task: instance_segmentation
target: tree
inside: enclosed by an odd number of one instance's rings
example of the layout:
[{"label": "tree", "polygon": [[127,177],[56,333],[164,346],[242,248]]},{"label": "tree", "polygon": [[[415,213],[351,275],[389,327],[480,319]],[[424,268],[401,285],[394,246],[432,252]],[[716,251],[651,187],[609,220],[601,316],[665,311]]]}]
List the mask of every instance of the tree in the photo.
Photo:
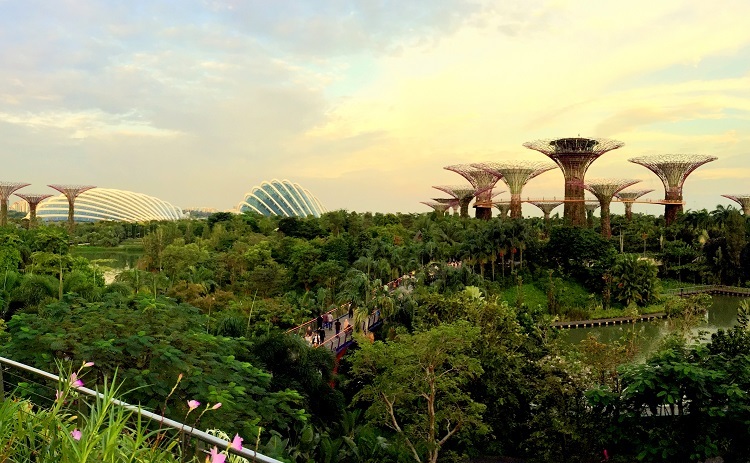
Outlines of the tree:
[{"label": "tree", "polygon": [[622,254],[617,257],[614,265],[611,270],[613,287],[613,295],[615,299],[627,306],[634,303],[640,306],[645,306],[652,302],[657,296],[657,269],[655,264],[649,259],[642,259],[634,254]]},{"label": "tree", "polygon": [[379,341],[371,344],[361,339],[360,348],[354,355],[351,373],[356,380],[362,381],[363,386],[355,396],[355,401],[368,403],[367,417],[374,423],[390,429],[398,441],[404,445],[414,461],[420,463],[435,463],[447,442],[459,433],[486,433],[488,429],[481,419],[486,406],[475,401],[467,391],[468,383],[483,372],[479,360],[470,356],[470,348],[479,335],[479,329],[463,321],[453,324],[447,324],[413,334],[401,334],[394,340],[387,343]]}]

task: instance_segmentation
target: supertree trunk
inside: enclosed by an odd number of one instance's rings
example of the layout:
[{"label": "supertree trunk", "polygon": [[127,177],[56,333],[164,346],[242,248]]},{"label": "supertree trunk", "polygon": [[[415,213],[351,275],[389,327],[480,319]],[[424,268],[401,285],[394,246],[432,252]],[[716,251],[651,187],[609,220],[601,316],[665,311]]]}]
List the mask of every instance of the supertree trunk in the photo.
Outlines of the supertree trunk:
[{"label": "supertree trunk", "polygon": [[601,234],[604,238],[611,238],[610,213],[610,201],[603,201],[601,204],[600,218]]},{"label": "supertree trunk", "polygon": [[582,179],[575,179],[570,181],[565,181],[565,190],[564,217],[566,224],[581,227],[586,226],[587,220],[585,206],[585,197]]},{"label": "supertree trunk", "polygon": [[511,194],[510,207],[510,218],[517,219],[522,218],[522,209],[521,194],[520,193],[516,194]]},{"label": "supertree trunk", "polygon": [[492,217],[492,211],[491,207],[477,206],[475,212],[475,216],[477,219],[486,220],[490,220]]},{"label": "supertree trunk", "polygon": [[460,206],[460,217],[463,218],[469,218],[469,214],[468,209],[470,203],[472,199],[472,197],[467,197],[469,198],[462,198],[459,204]]},{"label": "supertree trunk", "polygon": [[632,205],[634,204],[627,202],[629,203],[624,203],[625,205],[625,214],[627,222],[631,222],[632,220]]},{"label": "supertree trunk", "polygon": [[8,210],[8,201],[6,200],[2,200],[1,203],[2,203],[0,207],[0,226],[6,226],[7,224]]},{"label": "supertree trunk", "polygon": [[667,226],[673,224],[677,219],[678,214],[683,213],[682,197],[680,192],[674,191],[665,191],[665,201],[679,201],[679,203],[671,204],[665,204],[665,221]]}]

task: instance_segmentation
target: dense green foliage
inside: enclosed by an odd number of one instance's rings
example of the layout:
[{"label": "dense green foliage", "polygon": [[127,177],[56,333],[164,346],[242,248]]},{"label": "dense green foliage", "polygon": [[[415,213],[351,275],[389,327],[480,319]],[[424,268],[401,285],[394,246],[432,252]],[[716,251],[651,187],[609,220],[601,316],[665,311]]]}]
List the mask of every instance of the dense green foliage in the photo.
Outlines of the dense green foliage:
[{"label": "dense green foliage", "polygon": [[[675,329],[683,333],[702,316],[706,300],[677,300],[664,295],[659,279],[675,279],[670,285],[709,283],[745,285],[750,279],[747,220],[731,208],[687,213],[666,229],[659,219],[636,215],[631,223],[613,216],[613,240],[605,240],[595,230],[544,225],[540,219],[478,221],[425,214],[360,214],[334,210],[319,219],[281,218],[219,213],[202,220],[139,224],[80,224],[72,237],[55,225],[26,230],[10,226],[0,230],[0,304],[3,320],[1,355],[51,371],[60,359],[95,362],[86,380],[101,385],[118,371],[124,398],[179,420],[185,417],[188,399],[224,404],[202,418],[201,424],[258,441],[259,451],[288,461],[355,462],[462,461],[482,455],[519,457],[529,461],[600,461],[605,448],[614,461],[688,461],[719,455],[732,459],[746,451],[740,431],[748,429],[748,320],[700,345],[679,336],[639,363],[631,343],[607,345],[591,339],[576,349],[559,342],[550,324],[555,318],[584,319],[604,309],[618,315],[634,314],[650,304],[663,303]],[[284,331],[342,303],[351,303],[356,321],[379,309],[384,320],[372,343],[359,337],[359,350],[337,362],[326,349],[315,349]],[[125,249],[127,268],[114,271],[105,259],[87,259],[102,249]],[[385,283],[408,274],[408,283],[394,290]]]}]

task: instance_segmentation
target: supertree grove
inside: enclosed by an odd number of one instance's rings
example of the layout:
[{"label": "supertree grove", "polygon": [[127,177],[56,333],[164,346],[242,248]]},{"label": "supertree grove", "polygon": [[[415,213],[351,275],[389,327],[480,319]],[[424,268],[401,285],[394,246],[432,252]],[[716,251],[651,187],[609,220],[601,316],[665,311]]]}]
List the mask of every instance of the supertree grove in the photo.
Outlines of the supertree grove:
[{"label": "supertree grove", "polygon": [[660,178],[665,188],[665,220],[667,225],[671,225],[677,219],[677,214],[683,212],[683,185],[688,176],[700,166],[718,159],[712,156],[693,154],[664,154],[660,155],[637,157],[629,159],[629,161],[646,167]]},{"label": "supertree grove", "polygon": [[564,216],[567,223],[576,226],[582,226],[586,223],[584,185],[584,178],[587,170],[592,163],[606,152],[622,147],[624,143],[615,140],[574,137],[576,138],[545,139],[528,142],[522,145],[528,148],[541,152],[557,163],[561,170],[565,179],[565,195]]},{"label": "supertree grove", "polygon": [[622,190],[641,181],[637,179],[613,179],[605,178],[603,179],[590,179],[586,181],[584,187],[593,194],[598,199],[601,208],[600,215],[600,219],[601,233],[603,237],[607,238],[611,237],[610,216],[610,203],[615,194]]},{"label": "supertree grove", "polygon": [[534,201],[530,203],[541,209],[544,215],[545,226],[549,227],[550,215],[553,210],[560,205],[563,204],[563,201]]},{"label": "supertree grove", "polygon": [[468,207],[475,195],[477,190],[473,186],[467,185],[438,185],[432,187],[446,193],[459,201],[460,211],[460,217],[465,218],[469,218]]},{"label": "supertree grove", "polygon": [[444,169],[458,173],[468,180],[471,185],[475,188],[475,193],[476,197],[475,206],[476,211],[475,216],[478,218],[487,220],[491,218],[492,200],[492,190],[499,179],[495,175],[490,173],[483,169],[475,167],[469,164],[459,164],[457,165],[445,166]]},{"label": "supertree grove", "polygon": [[501,179],[506,183],[511,194],[510,206],[510,218],[522,218],[522,212],[521,191],[528,181],[545,172],[555,169],[556,165],[548,163],[535,161],[512,161],[489,162],[472,164],[472,166],[483,169]]},{"label": "supertree grove", "polygon": [[446,212],[451,206],[447,203],[438,202],[434,201],[421,201],[420,203],[428,206],[432,208],[439,215],[445,215]]}]

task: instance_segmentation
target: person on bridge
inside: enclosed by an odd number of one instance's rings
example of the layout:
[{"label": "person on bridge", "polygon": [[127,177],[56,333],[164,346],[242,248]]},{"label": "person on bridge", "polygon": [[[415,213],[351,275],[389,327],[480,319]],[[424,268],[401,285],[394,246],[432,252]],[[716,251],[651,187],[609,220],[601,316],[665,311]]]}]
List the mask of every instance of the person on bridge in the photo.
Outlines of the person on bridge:
[{"label": "person on bridge", "polygon": [[341,323],[339,319],[337,318],[334,324],[335,330],[336,335],[338,335],[340,331],[341,327]]},{"label": "person on bridge", "polygon": [[323,327],[324,320],[322,315],[320,314],[319,314],[316,319],[317,327],[318,330],[322,329]]},{"label": "person on bridge", "polygon": [[321,328],[317,331],[318,335],[318,342],[319,344],[323,344],[325,340],[325,329]]}]

